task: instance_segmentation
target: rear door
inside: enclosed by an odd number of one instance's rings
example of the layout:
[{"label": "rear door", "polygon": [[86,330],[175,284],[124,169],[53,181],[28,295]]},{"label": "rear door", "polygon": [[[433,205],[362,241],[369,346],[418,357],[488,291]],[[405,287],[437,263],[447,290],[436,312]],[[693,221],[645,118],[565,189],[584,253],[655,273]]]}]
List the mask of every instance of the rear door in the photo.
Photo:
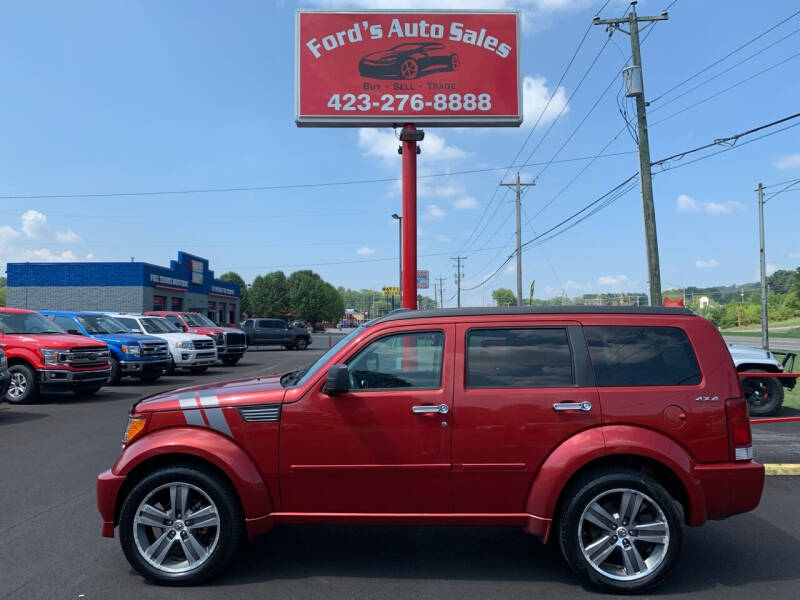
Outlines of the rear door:
[{"label": "rear door", "polygon": [[524,513],[529,488],[541,464],[560,443],[584,429],[600,425],[601,413],[585,342],[578,323],[566,321],[549,321],[526,318],[497,320],[458,325],[456,338],[458,348],[455,373],[453,462],[454,511],[468,513]]}]

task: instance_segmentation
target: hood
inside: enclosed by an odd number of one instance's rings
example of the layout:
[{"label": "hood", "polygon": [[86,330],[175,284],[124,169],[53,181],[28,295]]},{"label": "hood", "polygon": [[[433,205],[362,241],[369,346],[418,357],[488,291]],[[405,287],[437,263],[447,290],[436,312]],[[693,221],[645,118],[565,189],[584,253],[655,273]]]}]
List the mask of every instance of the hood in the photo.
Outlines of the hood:
[{"label": "hood", "polygon": [[189,332],[203,335],[212,336],[216,334],[224,333],[226,329],[222,327],[214,326],[193,326],[188,328]]},{"label": "hood", "polygon": [[78,335],[66,334],[48,334],[44,335],[30,334],[6,334],[0,337],[0,344],[5,344],[6,348],[16,345],[24,345],[28,347],[59,349],[69,349],[77,347],[97,347],[99,346],[108,347],[103,341],[96,339]]},{"label": "hood", "polygon": [[169,333],[149,334],[147,335],[170,342],[178,342],[187,341],[204,340],[208,339],[208,336],[190,333],[174,332]]},{"label": "hood", "polygon": [[124,344],[127,345],[131,345],[148,342],[161,342],[164,340],[147,335],[128,333],[110,334],[112,333],[106,333],[102,334],[90,334],[89,337],[116,345]]},{"label": "hood", "polygon": [[132,412],[150,412],[181,409],[180,400],[190,399],[199,395],[204,396],[215,395],[221,407],[257,404],[273,404],[282,402],[285,390],[281,385],[279,374],[254,378],[250,378],[211,383],[177,389],[151,396],[142,400],[135,405]]},{"label": "hood", "polygon": [[777,361],[772,353],[761,348],[732,344],[728,344],[729,350],[735,361],[751,360],[768,361]]}]

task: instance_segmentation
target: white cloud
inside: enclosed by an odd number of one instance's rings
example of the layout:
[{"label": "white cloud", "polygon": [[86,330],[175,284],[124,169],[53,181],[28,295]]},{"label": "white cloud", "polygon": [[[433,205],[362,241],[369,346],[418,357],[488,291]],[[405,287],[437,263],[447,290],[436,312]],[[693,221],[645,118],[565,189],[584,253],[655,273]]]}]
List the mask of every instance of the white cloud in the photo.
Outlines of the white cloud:
[{"label": "white cloud", "polygon": [[58,251],[54,252],[46,248],[35,250],[27,250],[25,253],[28,260],[43,262],[76,261],[77,257],[72,250]]},{"label": "white cloud", "polygon": [[553,92],[547,86],[545,77],[534,77],[526,76],[523,80],[523,126],[533,126],[541,115],[540,125],[548,123],[556,119],[563,109],[565,115],[570,110],[567,104],[567,94],[563,86],[558,87],[548,106],[547,102]]},{"label": "white cloud", "polygon": [[715,259],[710,259],[706,260],[699,260],[695,261],[696,268],[704,269],[711,268],[715,268],[719,266],[719,262]]},{"label": "white cloud", "polygon": [[789,253],[787,257],[792,258],[796,259],[800,258],[800,253]]},{"label": "white cloud", "polygon": [[564,285],[564,290],[587,291],[591,290],[593,286],[589,283],[579,283],[572,280],[568,280]]},{"label": "white cloud", "polygon": [[453,208],[456,210],[468,210],[475,209],[479,206],[475,198],[469,196],[465,196],[453,202]]},{"label": "white cloud", "polygon": [[22,230],[27,238],[37,238],[43,236],[47,230],[47,218],[42,212],[31,209],[22,214]]},{"label": "white cloud", "polygon": [[[358,135],[358,144],[364,155],[376,157],[388,163],[395,163],[399,166],[401,162],[401,156],[397,153],[397,149],[400,144],[393,131],[373,128],[360,128]],[[425,139],[420,143],[425,159],[430,161],[445,160],[458,160],[467,156],[466,152],[460,148],[448,144],[443,137],[428,130],[425,134]]]},{"label": "white cloud", "polygon": [[430,219],[440,219],[444,217],[447,213],[441,208],[435,204],[429,204],[426,209],[425,216]]},{"label": "white cloud", "polygon": [[735,201],[730,201],[722,203],[716,202],[699,202],[691,196],[684,194],[677,196],[676,205],[678,212],[702,212],[714,216],[731,213],[735,211],[741,210],[745,207],[741,202]]},{"label": "white cloud", "polygon": [[6,244],[10,241],[15,239],[19,237],[20,233],[11,227],[7,225],[2,225],[0,228],[0,246]]},{"label": "white cloud", "polygon": [[80,238],[80,236],[71,230],[67,229],[69,230],[61,232],[56,232],[56,237],[57,241],[62,242],[69,243],[78,241]]},{"label": "white cloud", "polygon": [[771,275],[774,274],[777,269],[776,265],[772,263],[767,263],[765,266],[765,270],[767,275]]},{"label": "white cloud", "polygon": [[447,243],[445,242],[449,242],[452,240],[449,237],[443,234],[438,234],[437,236],[437,240],[440,242]]},{"label": "white cloud", "polygon": [[775,166],[779,169],[789,169],[800,168],[800,153],[796,153],[794,154],[786,155],[778,158],[775,163]]},{"label": "white cloud", "polygon": [[618,286],[623,284],[629,280],[626,275],[611,275],[609,276],[602,276],[598,277],[598,285],[607,286]]},{"label": "white cloud", "polygon": [[361,255],[368,255],[373,254],[377,251],[374,249],[366,246],[362,246],[356,250],[356,254]]}]

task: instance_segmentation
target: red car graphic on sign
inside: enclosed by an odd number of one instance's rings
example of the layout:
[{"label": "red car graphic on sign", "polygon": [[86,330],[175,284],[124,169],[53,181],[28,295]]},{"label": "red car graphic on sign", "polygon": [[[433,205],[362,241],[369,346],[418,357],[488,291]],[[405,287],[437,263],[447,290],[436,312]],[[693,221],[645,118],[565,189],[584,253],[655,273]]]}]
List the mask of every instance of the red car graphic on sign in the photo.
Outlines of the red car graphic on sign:
[{"label": "red car graphic on sign", "polygon": [[423,43],[406,43],[395,46],[387,50],[379,51],[368,54],[359,61],[359,74],[363,77],[379,79],[402,79],[406,80],[415,79],[433,73],[445,71],[457,71],[460,66],[460,57],[454,53],[444,53],[430,54],[433,52],[445,50],[444,44],[433,42]]}]

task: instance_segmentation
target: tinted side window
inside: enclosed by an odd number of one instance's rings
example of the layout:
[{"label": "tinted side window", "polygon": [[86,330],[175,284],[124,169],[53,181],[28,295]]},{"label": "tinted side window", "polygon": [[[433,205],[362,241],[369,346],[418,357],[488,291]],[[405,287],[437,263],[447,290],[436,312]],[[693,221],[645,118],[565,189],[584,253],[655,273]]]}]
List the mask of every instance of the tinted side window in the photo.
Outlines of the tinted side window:
[{"label": "tinted side window", "polygon": [[420,332],[416,333],[389,335],[371,343],[347,363],[349,373],[353,390],[407,388],[435,389],[441,387],[441,380],[444,334],[440,332]]},{"label": "tinted side window", "polygon": [[589,326],[584,329],[598,386],[670,386],[699,384],[702,378],[694,352],[684,331],[674,327],[598,326]]},{"label": "tinted side window", "polygon": [[532,328],[528,329],[476,329],[468,332],[467,345],[466,387],[471,388],[531,388],[572,386],[574,382],[571,355],[566,329],[560,328]]},{"label": "tinted side window", "polygon": [[62,327],[65,331],[72,330],[76,330],[81,331],[77,325],[72,318],[61,316],[55,316],[53,319],[55,323]]},{"label": "tinted side window", "polygon": [[249,327],[250,327],[253,325],[253,321],[248,319],[243,322],[242,326]]},{"label": "tinted side window", "polygon": [[258,320],[256,326],[259,328],[270,328],[270,321],[266,320]]},{"label": "tinted side window", "polygon": [[181,329],[183,328],[183,323],[179,317],[172,315],[167,315],[165,318],[176,326]]}]

